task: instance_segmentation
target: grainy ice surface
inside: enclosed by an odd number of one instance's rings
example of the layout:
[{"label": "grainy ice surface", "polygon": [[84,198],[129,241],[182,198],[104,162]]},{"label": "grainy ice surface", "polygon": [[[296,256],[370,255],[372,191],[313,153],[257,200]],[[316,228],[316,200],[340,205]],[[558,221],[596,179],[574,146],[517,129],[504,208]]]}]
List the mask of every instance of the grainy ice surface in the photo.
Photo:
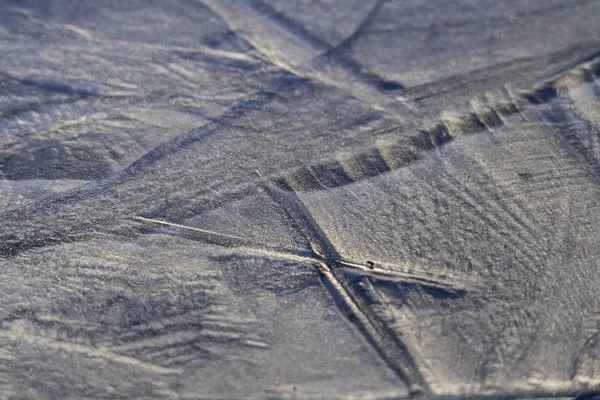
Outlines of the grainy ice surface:
[{"label": "grainy ice surface", "polygon": [[539,398],[592,399],[600,390],[600,1],[538,0],[404,0],[172,0],[2,0],[0,4],[0,399],[358,399]]}]

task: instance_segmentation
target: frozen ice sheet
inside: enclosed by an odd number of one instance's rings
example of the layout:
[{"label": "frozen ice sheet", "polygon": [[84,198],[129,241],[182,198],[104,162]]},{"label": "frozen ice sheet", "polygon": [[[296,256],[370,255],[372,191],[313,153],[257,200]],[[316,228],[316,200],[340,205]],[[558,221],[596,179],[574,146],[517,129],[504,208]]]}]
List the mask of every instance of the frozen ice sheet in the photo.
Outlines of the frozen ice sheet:
[{"label": "frozen ice sheet", "polygon": [[305,1],[237,0],[119,1],[6,1],[0,7],[0,398],[154,398],[177,399],[222,398],[388,399],[393,398],[592,398],[600,393],[599,201],[600,157],[600,44],[596,21],[600,8],[596,1]]}]

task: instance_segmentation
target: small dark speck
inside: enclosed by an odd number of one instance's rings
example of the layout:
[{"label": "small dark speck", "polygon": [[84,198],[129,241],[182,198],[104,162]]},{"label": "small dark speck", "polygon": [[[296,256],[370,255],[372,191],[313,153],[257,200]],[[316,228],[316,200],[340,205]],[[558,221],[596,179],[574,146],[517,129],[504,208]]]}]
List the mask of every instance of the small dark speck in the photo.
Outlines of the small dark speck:
[{"label": "small dark speck", "polygon": [[531,173],[527,172],[522,172],[518,173],[518,175],[521,179],[526,180],[528,180],[532,178],[533,177]]},{"label": "small dark speck", "polygon": [[386,91],[392,91],[403,90],[404,86],[399,83],[392,81],[383,81],[378,84],[378,85],[381,90]]},{"label": "small dark speck", "polygon": [[366,262],[369,268],[369,269],[373,269],[374,267],[374,262],[370,261],[368,261]]}]

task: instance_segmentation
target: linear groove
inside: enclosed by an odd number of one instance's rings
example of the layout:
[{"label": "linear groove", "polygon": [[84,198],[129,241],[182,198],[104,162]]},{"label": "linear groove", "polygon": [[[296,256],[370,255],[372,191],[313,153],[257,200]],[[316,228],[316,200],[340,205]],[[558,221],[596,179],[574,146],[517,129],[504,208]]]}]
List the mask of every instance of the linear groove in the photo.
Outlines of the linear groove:
[{"label": "linear groove", "polygon": [[[412,394],[425,393],[431,393],[429,385],[413,358],[409,353],[406,346],[383,321],[381,321],[365,302],[359,286],[351,284],[343,274],[340,255],[305,206],[300,198],[291,186],[285,192],[279,193],[266,183],[265,188],[275,201],[279,201],[303,236],[308,240],[314,253],[323,257],[323,261],[315,264],[323,282],[332,295],[338,306],[358,328],[394,373],[408,385]],[[286,195],[287,199],[280,197]]]}]

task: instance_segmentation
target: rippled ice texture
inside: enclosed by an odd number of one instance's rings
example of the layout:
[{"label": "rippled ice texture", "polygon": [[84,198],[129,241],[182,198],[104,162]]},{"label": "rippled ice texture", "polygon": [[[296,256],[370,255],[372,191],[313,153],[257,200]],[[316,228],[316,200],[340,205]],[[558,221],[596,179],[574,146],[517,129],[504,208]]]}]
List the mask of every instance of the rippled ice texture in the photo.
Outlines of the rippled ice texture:
[{"label": "rippled ice texture", "polygon": [[600,391],[600,80],[600,2],[567,0],[500,1],[231,0],[3,1],[0,9],[0,399],[156,398],[161,399],[239,398],[523,398],[592,396]]}]

